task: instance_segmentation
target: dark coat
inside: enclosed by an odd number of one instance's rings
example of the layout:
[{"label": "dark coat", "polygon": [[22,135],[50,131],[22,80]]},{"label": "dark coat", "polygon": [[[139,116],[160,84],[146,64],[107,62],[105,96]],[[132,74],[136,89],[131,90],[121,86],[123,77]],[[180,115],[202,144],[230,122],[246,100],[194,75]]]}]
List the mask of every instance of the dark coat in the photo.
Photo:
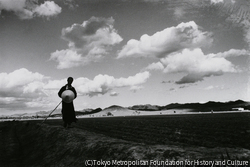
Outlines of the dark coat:
[{"label": "dark coat", "polygon": [[[77,119],[76,119],[74,107],[73,101],[70,103],[66,103],[62,101],[62,111],[61,109],[63,120],[65,123],[69,123],[69,124],[73,122],[76,122]],[[58,96],[61,98],[62,93],[66,90],[70,90],[74,92],[75,96],[75,98],[77,97],[77,93],[74,87],[72,87],[72,86],[67,89],[67,84],[61,88],[58,93]]]}]

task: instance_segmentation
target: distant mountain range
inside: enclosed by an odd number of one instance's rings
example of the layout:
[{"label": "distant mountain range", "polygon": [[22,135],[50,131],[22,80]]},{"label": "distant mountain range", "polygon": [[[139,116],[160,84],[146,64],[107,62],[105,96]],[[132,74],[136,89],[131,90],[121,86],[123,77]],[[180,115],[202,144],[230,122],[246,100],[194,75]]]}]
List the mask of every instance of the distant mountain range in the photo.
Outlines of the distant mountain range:
[{"label": "distant mountain range", "polygon": [[[178,103],[172,103],[164,106],[145,104],[147,105],[136,105],[129,107],[124,107],[116,105],[113,105],[109,107],[103,109],[99,108],[93,109],[85,109],[80,111],[76,111],[76,116],[87,115],[98,113],[102,111],[104,111],[101,113],[106,113],[114,111],[124,112],[128,112],[128,110],[143,111],[158,111],[180,109],[189,109],[189,111],[196,112],[204,112],[219,111],[223,111],[244,110],[250,110],[250,102],[242,101],[243,100],[238,100],[236,101],[222,102],[218,102],[210,101],[206,103],[186,103],[182,104]],[[43,118],[47,117],[50,113],[52,111],[38,111],[40,112],[32,113],[25,113],[17,114],[9,116],[8,117],[23,117],[30,118],[28,117],[39,118]],[[61,109],[56,109],[51,116],[52,117],[56,117],[61,116]],[[7,116],[3,116],[1,117],[5,117]]]},{"label": "distant mountain range", "polygon": [[172,103],[170,104],[165,106],[151,105],[150,104],[144,105],[135,105],[131,107],[129,107],[129,109],[134,110],[154,111],[164,110],[175,109],[189,109],[194,112],[199,112],[199,111],[203,112],[218,111],[228,111],[244,109],[245,110],[250,110],[250,102],[243,101],[241,100],[236,100],[238,101],[220,102],[216,102],[210,101],[206,103],[184,103],[186,104]]}]

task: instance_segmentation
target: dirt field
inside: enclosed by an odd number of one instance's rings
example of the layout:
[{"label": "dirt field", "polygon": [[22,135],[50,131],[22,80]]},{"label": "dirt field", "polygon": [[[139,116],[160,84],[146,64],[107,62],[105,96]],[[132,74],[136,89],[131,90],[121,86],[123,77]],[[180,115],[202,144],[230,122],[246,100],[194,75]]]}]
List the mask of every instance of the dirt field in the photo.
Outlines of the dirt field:
[{"label": "dirt field", "polygon": [[47,120],[45,124],[41,124],[41,121],[18,121],[4,122],[0,123],[0,166],[6,166],[10,167],[15,166],[86,166],[86,160],[130,160],[221,160],[228,159],[233,160],[250,161],[250,113],[229,113],[227,114],[213,114],[150,116],[123,117],[87,118],[79,119],[78,124],[74,124],[74,128],[66,129],[62,127],[62,120]]}]

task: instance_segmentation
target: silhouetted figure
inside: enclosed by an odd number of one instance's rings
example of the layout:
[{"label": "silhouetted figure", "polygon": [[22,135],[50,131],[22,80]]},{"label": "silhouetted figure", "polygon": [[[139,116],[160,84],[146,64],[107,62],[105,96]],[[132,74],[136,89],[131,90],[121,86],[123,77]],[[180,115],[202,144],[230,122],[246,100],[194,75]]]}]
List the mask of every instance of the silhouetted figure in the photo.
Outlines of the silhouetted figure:
[{"label": "silhouetted figure", "polygon": [[[71,127],[71,123],[77,121],[77,119],[75,115],[75,113],[73,101],[69,103],[67,103],[63,101],[62,102],[62,108],[61,113],[62,111],[62,116],[64,123],[64,127]],[[75,89],[72,85],[73,79],[72,77],[69,77],[67,80],[68,83],[59,90],[58,95],[61,99],[62,93],[66,90],[71,90],[75,95],[75,99],[77,96],[77,94]]]}]

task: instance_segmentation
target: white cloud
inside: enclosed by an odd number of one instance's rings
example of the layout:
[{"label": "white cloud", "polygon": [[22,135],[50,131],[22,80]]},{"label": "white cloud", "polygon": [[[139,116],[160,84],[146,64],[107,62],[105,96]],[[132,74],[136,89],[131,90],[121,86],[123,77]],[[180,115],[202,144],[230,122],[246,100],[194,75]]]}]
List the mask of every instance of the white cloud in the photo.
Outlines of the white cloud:
[{"label": "white cloud", "polygon": [[19,1],[15,0],[0,0],[0,9],[3,10],[3,9],[9,11],[19,11],[24,10],[22,9],[26,6],[25,2],[26,4],[26,0],[17,0]]},{"label": "white cloud", "polygon": [[[146,82],[150,76],[150,73],[147,71],[139,73],[136,74],[136,75],[125,78],[121,77],[122,78],[116,78],[112,76],[100,74],[94,77],[93,80],[86,78],[83,77],[75,78],[73,84],[76,89],[78,94],[81,95],[95,96],[96,95],[103,95],[109,92],[110,92],[110,95],[115,94],[112,90],[116,88],[128,87],[134,90],[137,88],[138,90],[142,88],[141,85],[142,84]],[[66,84],[66,79],[62,79],[64,80],[49,80],[43,87],[45,91],[58,90],[58,87],[62,86]]]},{"label": "white cloud", "polygon": [[8,74],[9,73],[0,73],[0,92],[2,92],[6,90],[11,90],[15,88],[27,86],[27,84],[38,81],[42,82],[41,81],[46,77],[41,74],[37,73],[33,73],[24,68],[23,68],[16,70]]},{"label": "white cloud", "polygon": [[77,89],[80,94],[85,95],[94,96],[100,94],[105,94],[115,88],[128,87],[132,88],[136,86],[138,86],[146,82],[149,77],[150,77],[150,73],[148,71],[144,71],[146,72],[139,73],[134,76],[130,76],[127,78],[114,78],[113,76],[105,75],[98,75],[92,80],[85,78],[78,78],[74,81],[74,85],[75,85]]},{"label": "white cloud", "polygon": [[54,90],[58,90],[58,87],[63,86],[67,83],[67,79],[62,79],[60,80],[50,80],[44,85],[44,89],[49,91]]},{"label": "white cloud", "polygon": [[[51,80],[51,78],[35,72],[32,72],[24,68],[22,68],[9,73],[0,73],[0,108],[8,109],[12,108],[13,109],[22,110],[29,109],[47,109],[52,107],[56,103],[54,98],[61,87],[67,83],[67,78],[59,80]],[[145,72],[139,73],[133,76],[130,76],[126,78],[115,78],[112,76],[99,74],[92,80],[82,77],[74,79],[73,86],[76,88],[78,95],[89,96],[102,95],[110,92],[110,96],[115,96],[119,95],[112,89],[127,87],[133,91],[143,88],[140,86],[145,83],[150,76],[150,72],[146,71]]]},{"label": "white cloud", "polygon": [[153,63],[147,66],[146,69],[147,70],[164,70],[164,65],[160,62],[156,62],[158,63]]},{"label": "white cloud", "polygon": [[82,58],[80,54],[79,54],[75,51],[68,49],[64,50],[62,50],[58,51],[58,50],[52,53],[51,54],[50,60],[53,60],[58,62],[57,68],[59,69],[63,69],[68,68],[75,67],[80,65],[82,61]]},{"label": "white cloud", "polygon": [[223,0],[211,0],[212,5],[213,4],[222,3],[225,1]]},{"label": "white cloud", "polygon": [[33,18],[33,13],[32,9],[35,5],[35,0],[34,1],[18,0],[0,0],[0,15],[2,10],[11,11],[15,13],[21,19],[29,19]]},{"label": "white cloud", "polygon": [[48,79],[48,78],[41,74],[32,72],[24,68],[22,68],[9,73],[0,73],[0,108],[7,108],[18,109],[18,110],[27,108],[26,103],[38,98],[45,98],[46,96],[43,91],[44,81]]},{"label": "white cloud", "polygon": [[46,1],[42,4],[38,5],[38,4],[37,0],[0,0],[0,14],[2,10],[11,11],[15,13],[21,19],[31,19],[36,16],[50,18],[48,17],[59,15],[57,14],[61,13],[61,7],[54,3],[54,1]]},{"label": "white cloud", "polygon": [[75,67],[76,66],[85,65],[89,63],[94,61],[98,61],[102,58],[109,53],[110,47],[121,42],[123,40],[114,28],[113,29],[114,19],[112,18],[103,18],[91,17],[89,20],[85,21],[81,24],[74,24],[70,27],[64,28],[62,31],[62,38],[68,42],[68,49],[51,53],[51,60],[55,60],[59,63],[57,67],[59,69]]},{"label": "white cloud", "polygon": [[231,62],[230,62],[224,58],[220,57],[212,57],[204,55],[204,54],[201,49],[196,49],[190,50],[185,48],[182,52],[178,53],[174,53],[165,58],[162,58],[161,61],[166,67],[165,66],[164,72],[181,72],[209,74],[209,73],[232,72],[236,72],[236,70]]},{"label": "white cloud", "polygon": [[250,51],[248,50],[243,49],[241,50],[235,49],[231,49],[229,50],[224,52],[220,52],[215,54],[212,53],[207,56],[212,57],[223,57],[225,58],[230,57],[234,57],[246,55],[250,55]]},{"label": "white cloud", "polygon": [[139,85],[135,85],[130,87],[130,91],[134,92],[134,93],[144,88],[144,87]]},{"label": "white cloud", "polygon": [[56,4],[52,1],[45,1],[43,5],[42,3],[41,5],[36,7],[34,10],[35,13],[39,16],[44,16],[48,17],[53,16],[60,14],[62,9],[61,8],[61,7]]},{"label": "white cloud", "polygon": [[4,104],[9,104],[15,101],[15,98],[11,97],[0,97],[0,104],[6,103]]},{"label": "white cloud", "polygon": [[0,108],[2,112],[2,109],[8,110],[9,109],[13,110],[14,108],[14,110],[17,109],[21,109],[21,110],[25,108],[26,107],[24,101],[25,103],[25,99],[24,98],[12,97],[0,97]]},{"label": "white cloud", "polygon": [[239,71],[230,61],[225,58],[229,57],[250,54],[245,50],[236,50],[232,49],[228,51],[224,52],[220,52],[216,54],[211,54],[205,55],[199,47],[195,49],[185,49],[179,52],[175,52],[171,54],[164,58],[160,59],[161,62],[153,63],[146,68],[148,70],[161,70],[166,73],[187,73],[180,81],[175,82],[179,84],[184,83],[193,83],[198,81],[202,81],[204,77],[209,77],[213,75],[221,75],[227,72],[237,72]]},{"label": "white cloud", "polygon": [[24,68],[22,68],[9,73],[0,73],[0,97],[17,98],[21,101],[26,101],[32,98],[43,97],[47,95],[43,92],[44,81],[48,79],[48,78],[41,74],[37,73],[30,72],[30,71]]},{"label": "white cloud", "polygon": [[62,31],[62,37],[67,41],[69,41],[69,45],[70,47],[82,49],[82,48],[94,45],[94,46],[111,45],[121,42],[122,38],[118,35],[115,29],[113,28],[114,20],[113,18],[103,18],[91,17],[89,20],[85,21],[81,24],[74,24],[70,27],[64,28]]},{"label": "white cloud", "polygon": [[36,108],[43,109],[48,107],[49,106],[53,106],[53,102],[47,98],[43,97],[39,97],[37,98],[29,100],[31,101],[25,102],[25,103],[28,108]]},{"label": "white cloud", "polygon": [[178,51],[187,48],[207,47],[210,46],[213,40],[211,37],[212,34],[208,32],[202,32],[199,27],[194,21],[191,21],[186,23],[182,23],[174,27],[167,28],[150,36],[146,34],[142,35],[140,40],[131,39],[127,43],[118,54],[117,58],[130,57],[159,57],[159,58],[167,56],[170,53]]},{"label": "white cloud", "polygon": [[43,88],[44,85],[45,84],[40,81],[34,81],[27,84],[28,85],[23,86],[23,93],[25,94],[34,93],[36,92],[40,94],[43,93],[39,91]]},{"label": "white cloud", "polygon": [[118,96],[120,94],[114,91],[112,91],[111,93],[110,91],[110,96]]},{"label": "white cloud", "polygon": [[206,90],[211,90],[216,89],[221,90],[226,89],[224,85],[219,85],[215,86],[211,85],[210,86],[203,88]]},{"label": "white cloud", "polygon": [[180,84],[185,83],[192,83],[203,80],[204,77],[208,77],[214,75],[221,75],[226,72],[237,72],[237,70],[233,64],[229,61],[222,57],[212,57],[205,55],[204,54],[201,50],[202,49],[196,49],[192,50],[184,49],[182,52],[171,55],[168,57],[161,60],[162,62],[166,67],[163,72],[171,73],[176,72],[183,72],[188,74],[181,79],[182,80],[175,82]]}]

